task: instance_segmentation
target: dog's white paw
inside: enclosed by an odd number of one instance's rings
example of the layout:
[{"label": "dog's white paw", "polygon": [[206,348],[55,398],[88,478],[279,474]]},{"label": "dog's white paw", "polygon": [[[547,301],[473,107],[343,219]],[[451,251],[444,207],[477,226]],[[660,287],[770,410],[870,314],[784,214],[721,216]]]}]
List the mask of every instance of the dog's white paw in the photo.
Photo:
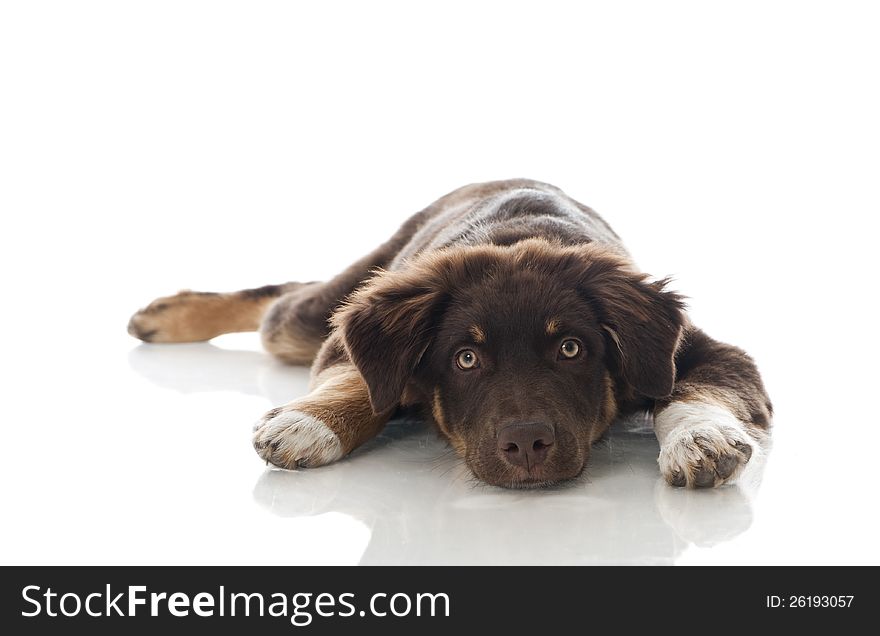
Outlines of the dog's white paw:
[{"label": "dog's white paw", "polygon": [[732,481],[738,476],[752,457],[756,444],[746,431],[744,425],[731,413],[724,408],[709,404],[689,403],[673,403],[655,418],[655,428],[661,441],[661,449],[658,461],[662,475],[673,486],[702,488],[719,486]]},{"label": "dog's white paw", "polygon": [[269,463],[282,468],[293,469],[300,467],[314,467],[330,463],[339,459],[343,456],[342,446],[338,437],[324,422],[303,412],[286,407],[280,407],[267,412],[254,426],[253,445],[258,454]]}]

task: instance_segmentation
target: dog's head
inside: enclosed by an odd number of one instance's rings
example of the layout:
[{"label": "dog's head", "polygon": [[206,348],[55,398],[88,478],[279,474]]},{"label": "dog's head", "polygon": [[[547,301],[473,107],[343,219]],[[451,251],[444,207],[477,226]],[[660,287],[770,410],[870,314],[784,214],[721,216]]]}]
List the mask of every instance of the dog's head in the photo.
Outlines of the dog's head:
[{"label": "dog's head", "polygon": [[528,240],[509,246],[482,246],[449,248],[417,258],[400,271],[381,272],[354,294],[334,318],[348,353],[368,385],[372,409],[379,414],[401,403],[417,402],[427,404],[437,424],[479,479],[501,486],[526,487],[549,484],[577,476],[585,466],[591,443],[601,436],[615,415],[616,393],[657,398],[670,395],[675,377],[674,356],[683,325],[680,297],[663,289],[663,283],[650,283],[624,259],[597,245],[567,247],[540,240]]}]

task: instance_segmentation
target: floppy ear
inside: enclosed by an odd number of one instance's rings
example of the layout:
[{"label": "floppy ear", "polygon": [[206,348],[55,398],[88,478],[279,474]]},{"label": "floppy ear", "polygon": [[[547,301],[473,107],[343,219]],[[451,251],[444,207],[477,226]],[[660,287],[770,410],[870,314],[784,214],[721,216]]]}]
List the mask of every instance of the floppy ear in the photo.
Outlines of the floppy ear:
[{"label": "floppy ear", "polygon": [[646,275],[633,272],[620,262],[599,259],[590,261],[581,281],[582,288],[599,314],[600,321],[609,342],[609,351],[622,377],[639,393],[652,398],[661,398],[672,394],[676,373],[674,359],[685,320],[682,313],[683,303],[679,294],[663,290],[668,280],[646,283]]},{"label": "floppy ear", "polygon": [[341,331],[346,351],[367,384],[372,410],[378,414],[397,405],[409,380],[430,343],[430,335],[438,317],[445,295],[423,271],[415,270],[407,272],[381,272],[353,295],[347,303],[334,317],[334,325]]}]

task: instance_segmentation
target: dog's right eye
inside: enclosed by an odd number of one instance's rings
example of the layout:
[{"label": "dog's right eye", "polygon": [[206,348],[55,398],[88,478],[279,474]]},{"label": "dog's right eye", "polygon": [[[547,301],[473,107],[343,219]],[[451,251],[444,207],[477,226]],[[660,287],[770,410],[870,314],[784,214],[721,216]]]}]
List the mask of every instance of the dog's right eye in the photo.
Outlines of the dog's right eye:
[{"label": "dog's right eye", "polygon": [[458,353],[456,357],[456,363],[459,368],[463,370],[468,370],[476,368],[479,366],[479,361],[475,352],[471,350],[463,350]]}]

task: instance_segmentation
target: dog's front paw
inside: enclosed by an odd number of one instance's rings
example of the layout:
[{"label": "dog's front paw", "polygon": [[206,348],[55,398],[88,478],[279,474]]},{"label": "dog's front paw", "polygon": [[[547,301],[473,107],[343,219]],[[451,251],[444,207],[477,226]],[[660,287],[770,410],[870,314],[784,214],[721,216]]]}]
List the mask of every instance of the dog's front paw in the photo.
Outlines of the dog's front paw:
[{"label": "dog's front paw", "polygon": [[254,426],[253,445],[258,454],[269,463],[282,468],[293,469],[300,467],[314,467],[333,462],[341,458],[344,453],[338,436],[321,420],[289,406],[274,408],[264,415]]},{"label": "dog's front paw", "polygon": [[[742,471],[751,458],[754,450],[755,441],[750,438],[743,425],[729,412],[713,407],[705,409],[696,409],[688,405],[689,417],[680,419],[666,435],[662,443],[658,460],[662,474],[668,483],[674,486],[698,488],[716,487],[734,480]],[[668,418],[681,413],[664,413]],[[669,410],[675,409],[676,405],[672,405]]]}]

